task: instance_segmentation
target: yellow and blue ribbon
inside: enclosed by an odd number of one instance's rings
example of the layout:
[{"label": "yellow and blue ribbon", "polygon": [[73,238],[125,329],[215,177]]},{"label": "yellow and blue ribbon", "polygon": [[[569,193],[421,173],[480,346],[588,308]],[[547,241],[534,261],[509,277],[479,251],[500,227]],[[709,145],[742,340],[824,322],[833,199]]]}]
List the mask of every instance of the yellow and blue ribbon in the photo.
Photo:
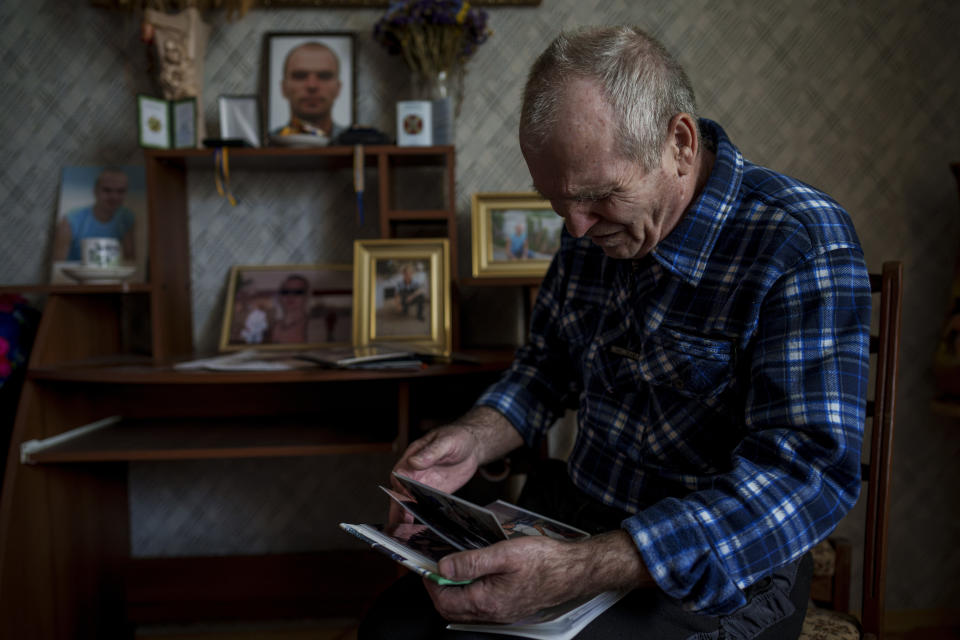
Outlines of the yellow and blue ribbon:
[{"label": "yellow and blue ribbon", "polygon": [[361,144],[354,145],[353,168],[353,176],[358,222],[361,227],[364,223],[364,204],[363,200],[364,186],[364,146]]},{"label": "yellow and blue ribbon", "polygon": [[228,149],[224,147],[218,147],[214,149],[215,169],[215,182],[218,194],[222,197],[225,197],[232,206],[236,206],[237,202],[232,193],[230,186],[229,163],[229,158]]}]

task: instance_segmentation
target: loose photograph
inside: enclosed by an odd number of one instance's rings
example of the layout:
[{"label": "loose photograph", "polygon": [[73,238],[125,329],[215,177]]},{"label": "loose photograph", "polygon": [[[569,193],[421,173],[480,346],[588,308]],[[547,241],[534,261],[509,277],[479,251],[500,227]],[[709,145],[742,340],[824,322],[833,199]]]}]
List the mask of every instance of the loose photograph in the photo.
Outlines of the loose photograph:
[{"label": "loose photograph", "polygon": [[297,349],[350,344],[353,291],[353,279],[350,265],[326,265],[306,265],[236,266],[231,269],[220,344],[221,351],[256,348]]},{"label": "loose photograph", "polygon": [[54,284],[115,284],[121,282],[144,282],[146,277],[147,249],[146,197],[144,168],[140,166],[70,166],[63,168],[56,220],[54,225],[50,280]]},{"label": "loose photograph", "polygon": [[272,144],[291,146],[322,146],[328,144],[355,121],[355,35],[350,32],[293,32],[289,33],[269,33],[265,35],[263,59],[264,84],[262,89],[266,131]]},{"label": "loose photograph", "polygon": [[515,277],[519,278],[540,277],[544,275],[555,252],[559,249],[564,220],[551,209],[550,203],[534,193],[477,193],[472,196],[473,277]]}]

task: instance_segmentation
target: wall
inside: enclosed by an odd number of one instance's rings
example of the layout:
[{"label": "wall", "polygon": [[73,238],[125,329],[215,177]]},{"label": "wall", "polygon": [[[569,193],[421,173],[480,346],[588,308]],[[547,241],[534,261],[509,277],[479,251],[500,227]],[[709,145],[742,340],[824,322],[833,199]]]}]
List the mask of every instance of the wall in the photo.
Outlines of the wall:
[{"label": "wall", "polygon": [[[660,37],[688,68],[705,115],[722,123],[746,156],[820,186],[849,208],[857,225],[871,269],[887,259],[904,259],[907,273],[889,564],[889,609],[956,608],[960,570],[958,510],[960,423],[930,414],[932,354],[945,308],[958,241],[957,192],[947,164],[960,159],[960,51],[954,42],[960,7],[954,0],[815,1],[663,2],[648,0],[544,0],[539,8],[490,9],[493,37],[472,61],[457,138],[457,178],[463,275],[469,253],[469,198],[472,191],[526,190],[530,183],[515,141],[518,98],[526,66],[558,29],[593,23],[635,22]],[[44,282],[61,167],[74,164],[137,163],[134,93],[149,90],[135,18],[91,9],[81,2],[7,0],[1,4],[0,137],[4,159],[0,174],[0,283]],[[337,479],[357,471],[347,460],[342,468],[306,464],[280,467],[265,463],[132,466],[135,552],[145,554],[229,552],[245,545],[256,550],[292,550],[338,540],[336,533],[323,534],[338,511],[316,511],[316,494],[345,493]],[[350,260],[349,240],[376,235],[375,222],[356,225],[349,202],[349,182],[335,177],[235,176],[234,185],[241,203],[234,209],[216,196],[211,173],[199,172],[190,179],[196,342],[201,349],[215,345],[227,269],[233,264]],[[282,30],[355,30],[359,35],[359,113],[361,121],[392,131],[393,100],[405,90],[403,69],[368,37],[380,9],[256,10],[233,24],[214,14],[205,75],[206,116],[212,132],[216,132],[215,95],[256,92],[262,34]],[[467,334],[483,334],[491,292],[473,291],[466,295]],[[231,490],[244,485],[258,487],[253,505]],[[509,323],[486,330],[515,338],[517,328]],[[203,532],[188,524],[197,513],[206,514]],[[358,484],[382,480],[385,460],[373,479]]]}]

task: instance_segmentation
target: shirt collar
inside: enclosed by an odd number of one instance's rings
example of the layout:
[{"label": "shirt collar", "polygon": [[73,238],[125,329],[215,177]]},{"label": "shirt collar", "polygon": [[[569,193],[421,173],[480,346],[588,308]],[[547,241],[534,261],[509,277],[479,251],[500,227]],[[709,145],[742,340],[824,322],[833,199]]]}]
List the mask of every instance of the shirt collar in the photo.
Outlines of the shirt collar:
[{"label": "shirt collar", "polygon": [[725,220],[737,204],[740,185],[743,177],[743,156],[733,144],[719,125],[707,119],[700,119],[701,144],[708,144],[707,140],[712,138],[716,147],[716,159],[709,178],[700,196],[690,205],[678,224],[654,249],[651,255],[666,268],[690,284],[696,286],[704,274],[708,261]]}]

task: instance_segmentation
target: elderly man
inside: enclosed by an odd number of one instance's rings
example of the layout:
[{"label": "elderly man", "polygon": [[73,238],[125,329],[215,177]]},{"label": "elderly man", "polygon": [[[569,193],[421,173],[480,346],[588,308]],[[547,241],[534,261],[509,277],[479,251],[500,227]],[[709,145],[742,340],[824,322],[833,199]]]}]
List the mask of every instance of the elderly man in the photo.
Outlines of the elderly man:
[{"label": "elderly man", "polygon": [[324,135],[332,139],[344,130],[344,126],[334,123],[332,116],[333,106],[341,91],[340,68],[339,59],[331,48],[319,42],[307,42],[291,49],[284,62],[281,89],[289,104],[291,113],[290,122],[271,135],[284,135],[310,133]]},{"label": "elderly man", "polygon": [[861,249],[848,215],[833,199],[809,186],[746,161],[718,124],[699,118],[686,73],[661,45],[637,29],[610,27],[560,35],[535,62],[525,87],[519,141],[535,186],[563,218],[567,233],[542,285],[532,316],[530,338],[509,370],[463,418],[412,443],[396,465],[396,471],[451,492],[464,485],[481,465],[523,445],[534,445],[569,404],[578,408],[578,437],[566,466],[545,465],[530,476],[520,501],[529,508],[598,534],[574,543],[528,537],[446,556],[439,564],[441,574],[455,580],[473,579],[468,586],[411,585],[409,576],[386,592],[362,625],[360,637],[433,637],[447,620],[512,621],[542,608],[611,589],[632,589],[631,593],[580,633],[586,638],[797,638],[808,596],[810,565],[807,551],[833,529],[857,499],[868,360],[869,286]]}]

